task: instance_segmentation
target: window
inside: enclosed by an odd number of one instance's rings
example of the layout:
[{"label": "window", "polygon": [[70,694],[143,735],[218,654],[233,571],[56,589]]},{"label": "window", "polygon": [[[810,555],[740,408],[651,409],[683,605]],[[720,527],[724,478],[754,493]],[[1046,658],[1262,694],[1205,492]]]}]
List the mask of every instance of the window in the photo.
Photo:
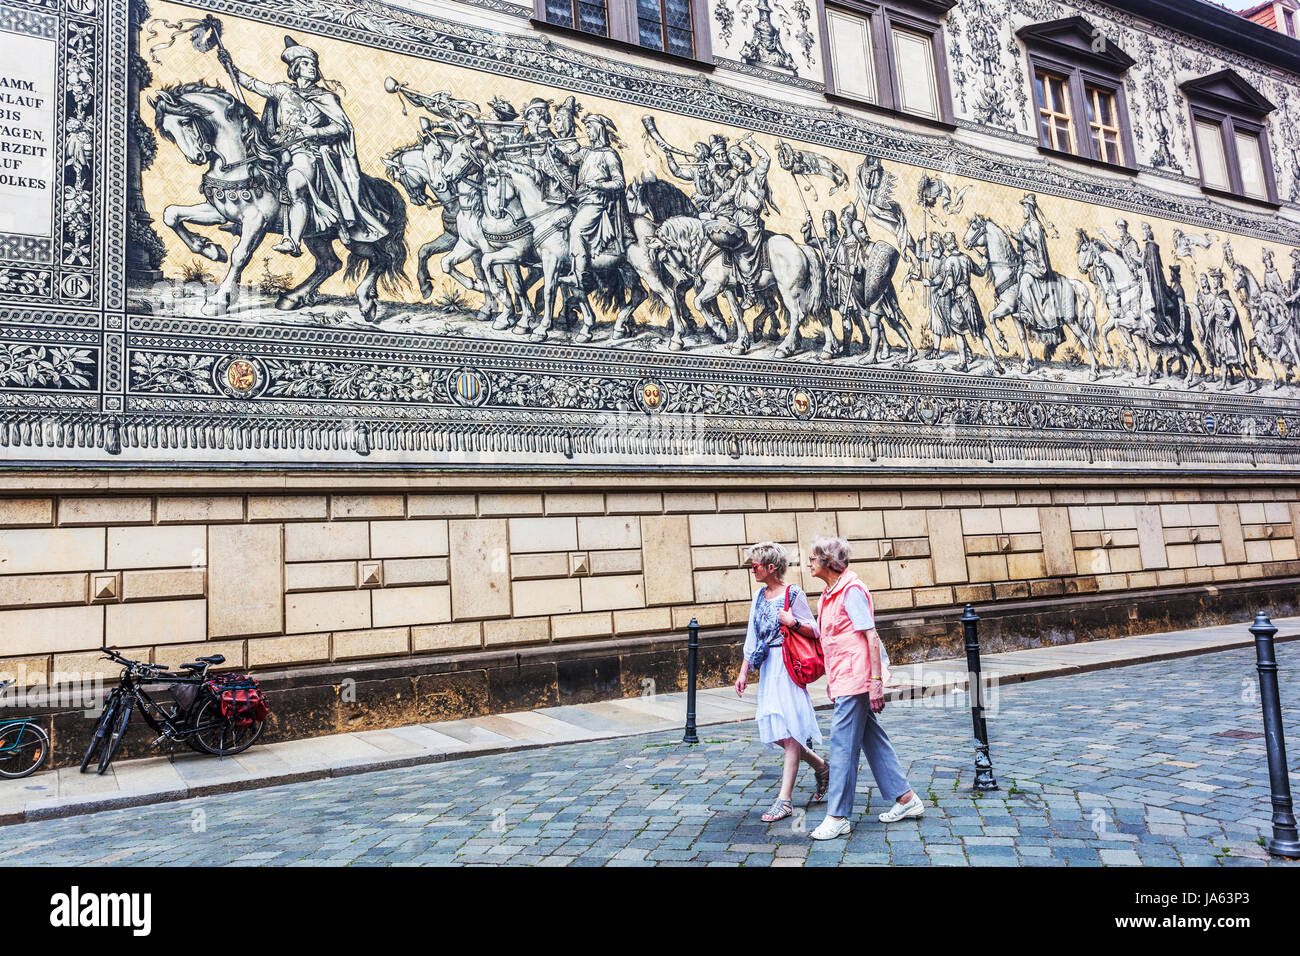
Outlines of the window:
[{"label": "window", "polygon": [[823,56],[827,94],[946,124],[953,123],[940,18],[955,4],[955,0],[828,0],[818,3],[819,20],[828,55]]},{"label": "window", "polygon": [[830,42],[830,66],[836,91],[877,103],[878,97],[873,64],[874,59],[869,20],[865,17],[828,7],[826,13]]},{"label": "window", "polygon": [[585,0],[545,0],[545,20],[556,25],[564,26],[603,36],[608,35],[608,21],[607,8],[604,0],[592,3]]},{"label": "window", "polygon": [[1195,134],[1194,139],[1203,187],[1207,190],[1276,205],[1277,196],[1266,126],[1267,116],[1275,107],[1233,70],[1224,70],[1209,76],[1185,82],[1180,86],[1188,101]]},{"label": "window", "polygon": [[1085,85],[1085,94],[1088,111],[1088,118],[1093,142],[1094,156],[1114,165],[1124,165],[1115,93],[1110,90],[1091,85]]},{"label": "window", "polygon": [[1130,171],[1135,171],[1123,76],[1134,61],[1113,42],[1097,43],[1098,32],[1082,17],[1072,17],[1025,27],[1016,32],[1026,47],[1034,83],[1033,94],[1038,117],[1038,137],[1041,148],[1054,152],[1065,153]]},{"label": "window", "polygon": [[1230,189],[1225,147],[1223,141],[1222,126],[1218,123],[1198,119],[1195,124],[1197,148],[1200,154],[1202,178],[1205,185],[1224,190]]},{"label": "window", "polygon": [[[534,0],[534,23],[563,28],[604,37],[644,49],[711,63],[711,53],[708,32],[707,0]],[[696,24],[705,24],[697,33]]]},{"label": "window", "polygon": [[1068,78],[1039,69],[1036,75],[1036,99],[1039,105],[1039,122],[1040,142],[1064,152],[1074,152],[1067,92]]}]

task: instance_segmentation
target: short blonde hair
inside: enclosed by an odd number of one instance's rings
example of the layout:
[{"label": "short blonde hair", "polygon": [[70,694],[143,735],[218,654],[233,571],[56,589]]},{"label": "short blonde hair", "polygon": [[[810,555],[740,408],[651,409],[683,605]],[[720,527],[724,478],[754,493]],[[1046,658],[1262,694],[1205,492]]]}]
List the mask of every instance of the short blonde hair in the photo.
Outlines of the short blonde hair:
[{"label": "short blonde hair", "polygon": [[819,558],[821,562],[834,571],[841,572],[848,568],[852,554],[852,547],[846,540],[836,537],[816,536],[812,542],[810,556]]},{"label": "short blonde hair", "polygon": [[771,565],[776,567],[777,574],[782,576],[787,572],[789,565],[789,557],[784,547],[779,543],[767,541],[755,544],[747,551],[747,561],[752,563],[756,561],[765,567]]}]

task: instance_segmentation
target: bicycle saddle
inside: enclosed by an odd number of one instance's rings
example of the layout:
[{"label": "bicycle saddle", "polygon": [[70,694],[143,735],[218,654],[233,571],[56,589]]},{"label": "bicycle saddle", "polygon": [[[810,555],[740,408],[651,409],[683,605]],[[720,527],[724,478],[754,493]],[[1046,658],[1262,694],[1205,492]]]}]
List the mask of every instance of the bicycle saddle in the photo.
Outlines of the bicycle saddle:
[{"label": "bicycle saddle", "polygon": [[209,663],[214,665],[224,663],[225,659],[223,655],[218,654],[204,657],[197,657],[196,661]]}]

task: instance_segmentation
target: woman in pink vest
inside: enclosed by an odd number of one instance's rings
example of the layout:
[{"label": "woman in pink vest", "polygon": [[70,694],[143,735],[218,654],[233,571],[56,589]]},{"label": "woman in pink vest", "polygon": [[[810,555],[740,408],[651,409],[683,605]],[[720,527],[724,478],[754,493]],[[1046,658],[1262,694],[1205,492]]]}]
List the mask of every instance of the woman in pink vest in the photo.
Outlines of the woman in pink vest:
[{"label": "woman in pink vest", "polygon": [[850,545],[842,539],[817,537],[813,542],[809,560],[810,572],[827,584],[819,603],[819,630],[827,671],[827,693],[834,703],[829,762],[832,769],[826,819],[811,833],[812,839],[827,840],[849,833],[859,762],[858,750],[865,752],[873,775],[883,796],[894,804],[877,818],[884,823],[924,815],[924,804],[910,788],[897,755],[876,716],[883,708],[888,659],[875,627],[871,596],[857,574],[848,569],[851,553]]}]

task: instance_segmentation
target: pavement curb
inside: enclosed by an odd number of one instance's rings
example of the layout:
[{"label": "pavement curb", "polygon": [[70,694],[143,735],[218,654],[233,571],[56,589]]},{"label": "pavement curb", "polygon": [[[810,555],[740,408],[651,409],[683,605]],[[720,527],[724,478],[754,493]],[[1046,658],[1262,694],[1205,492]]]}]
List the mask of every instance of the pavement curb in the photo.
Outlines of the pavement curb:
[{"label": "pavement curb", "polygon": [[[449,761],[587,743],[599,739],[629,738],[667,732],[663,727],[615,734],[605,733],[568,741],[529,741],[485,747],[467,747],[457,750],[378,759],[345,761],[333,766],[294,771],[250,779],[211,782],[155,791],[137,791],[97,795],[83,800],[32,805],[20,810],[0,812],[0,826],[77,816],[111,810],[153,805],[312,781],[435,764]],[[1000,677],[1000,683],[1021,683],[1241,649],[1253,645],[1253,639],[1241,638],[1220,645],[1149,652],[1121,660],[1059,665]],[[903,701],[943,695],[966,686],[965,676],[959,680],[951,680],[922,688],[914,686],[900,687],[886,693],[886,700]],[[750,715],[738,713],[734,718],[716,718],[697,724],[701,727],[742,722],[754,719]],[[1300,632],[1276,636],[1275,644],[1300,640]],[[830,710],[834,705],[828,701],[813,705],[815,710]]]}]

